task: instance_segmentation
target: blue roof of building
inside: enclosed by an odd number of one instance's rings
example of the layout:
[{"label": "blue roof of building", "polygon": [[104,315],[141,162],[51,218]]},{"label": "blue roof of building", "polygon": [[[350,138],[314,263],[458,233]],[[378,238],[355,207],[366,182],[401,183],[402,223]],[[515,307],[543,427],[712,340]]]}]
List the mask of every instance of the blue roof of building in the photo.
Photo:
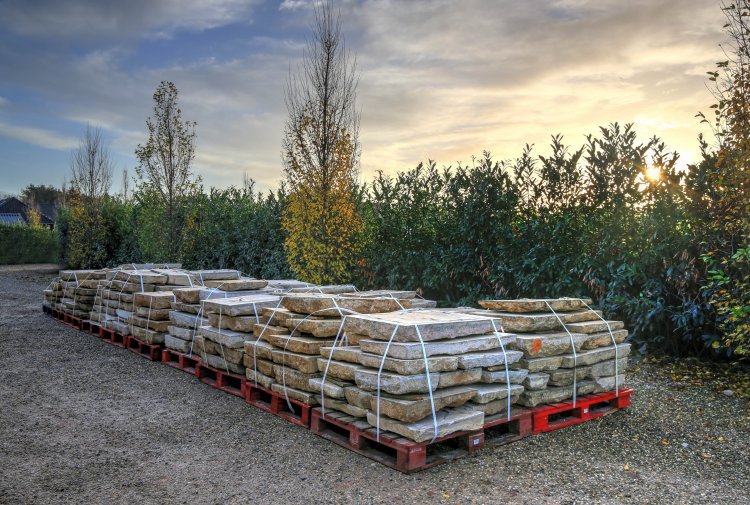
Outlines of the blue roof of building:
[{"label": "blue roof of building", "polygon": [[0,213],[0,224],[13,224],[26,225],[25,221],[20,213]]}]

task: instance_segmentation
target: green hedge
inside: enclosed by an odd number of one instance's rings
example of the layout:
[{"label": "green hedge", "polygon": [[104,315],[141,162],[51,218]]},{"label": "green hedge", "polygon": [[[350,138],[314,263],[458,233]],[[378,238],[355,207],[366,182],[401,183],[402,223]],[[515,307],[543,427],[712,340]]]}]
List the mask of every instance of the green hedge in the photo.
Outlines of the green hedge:
[{"label": "green hedge", "polygon": [[23,225],[10,225],[0,224],[0,264],[57,263],[59,250],[57,236],[55,232],[43,227],[31,227]]}]

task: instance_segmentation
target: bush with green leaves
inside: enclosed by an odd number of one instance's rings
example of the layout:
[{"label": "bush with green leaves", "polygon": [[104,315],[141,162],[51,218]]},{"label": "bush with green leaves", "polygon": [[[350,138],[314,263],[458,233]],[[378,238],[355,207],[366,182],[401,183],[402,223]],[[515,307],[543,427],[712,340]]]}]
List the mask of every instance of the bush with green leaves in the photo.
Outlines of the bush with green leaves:
[{"label": "bush with green leaves", "polygon": [[20,225],[0,224],[0,264],[56,263],[58,258],[58,240],[55,232],[45,227]]}]

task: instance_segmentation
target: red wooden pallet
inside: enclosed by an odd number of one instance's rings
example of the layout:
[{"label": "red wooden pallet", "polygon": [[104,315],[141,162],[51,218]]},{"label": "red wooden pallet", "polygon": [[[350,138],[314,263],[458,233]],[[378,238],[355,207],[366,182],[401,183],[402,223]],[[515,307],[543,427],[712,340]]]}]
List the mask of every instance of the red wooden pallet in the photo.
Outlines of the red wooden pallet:
[{"label": "red wooden pallet", "polygon": [[90,333],[90,326],[91,322],[88,320],[82,320],[81,323],[80,330],[86,332],[86,333]]},{"label": "red wooden pallet", "polygon": [[164,349],[162,352],[162,362],[168,366],[181,370],[192,375],[196,375],[196,367],[200,360],[199,360],[197,356],[189,356],[186,354],[175,351],[171,349]]},{"label": "red wooden pallet", "polygon": [[239,397],[244,397],[244,383],[246,379],[242,376],[213,368],[198,360],[195,366],[195,376],[202,382],[220,390]]},{"label": "red wooden pallet", "polygon": [[64,323],[73,328],[78,330],[82,330],[82,320],[77,317],[67,313],[65,313],[63,318]]},{"label": "red wooden pallet", "polygon": [[144,343],[132,336],[124,336],[124,342],[125,348],[142,356],[152,361],[161,361],[163,348],[161,345]]},{"label": "red wooden pallet", "polygon": [[511,411],[511,416],[509,421],[506,413],[501,413],[491,416],[485,418],[484,431],[484,446],[489,448],[501,446],[524,438],[532,434],[532,410],[514,406]]},{"label": "red wooden pallet", "polygon": [[484,430],[457,432],[432,441],[418,443],[392,433],[381,431],[378,441],[375,428],[362,419],[349,416],[340,412],[329,410],[324,415],[320,407],[312,408],[311,430],[318,435],[339,445],[403,473],[411,473],[419,471],[463,457],[484,447]]},{"label": "red wooden pallet", "polygon": [[126,337],[122,335],[111,329],[109,329],[99,326],[99,330],[98,337],[103,341],[122,348],[126,347],[125,341]]},{"label": "red wooden pallet", "polygon": [[589,395],[577,398],[575,407],[572,400],[564,402],[540,406],[532,410],[532,434],[538,434],[562,428],[601,417],[608,414],[629,407],[633,389],[624,388],[619,390],[619,395],[614,391]]},{"label": "red wooden pallet", "polygon": [[244,381],[244,397],[247,403],[284,419],[292,423],[306,428],[310,427],[312,407],[296,400],[289,398],[289,403],[285,396],[256,385],[251,381]]},{"label": "red wooden pallet", "polygon": [[54,319],[62,319],[62,313],[57,309],[53,308],[51,314]]},{"label": "red wooden pallet", "polygon": [[98,337],[100,336],[100,324],[94,321],[89,321],[88,329],[89,333]]}]

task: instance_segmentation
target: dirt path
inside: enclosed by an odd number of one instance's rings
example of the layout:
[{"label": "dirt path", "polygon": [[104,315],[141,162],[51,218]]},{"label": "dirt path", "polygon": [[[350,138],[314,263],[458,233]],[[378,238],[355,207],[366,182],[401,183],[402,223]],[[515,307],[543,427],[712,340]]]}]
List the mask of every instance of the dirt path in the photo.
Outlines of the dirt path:
[{"label": "dirt path", "polygon": [[53,277],[42,269],[0,269],[0,468],[0,503],[426,503],[750,503],[750,413],[747,405],[701,388],[682,385],[678,387],[652,377],[647,366],[629,374],[629,383],[636,388],[633,408],[601,419],[488,451],[408,477],[338,447],[301,428],[246,405],[240,399],[207,387],[188,375],[101,342],[49,318],[40,312],[41,291]]}]

